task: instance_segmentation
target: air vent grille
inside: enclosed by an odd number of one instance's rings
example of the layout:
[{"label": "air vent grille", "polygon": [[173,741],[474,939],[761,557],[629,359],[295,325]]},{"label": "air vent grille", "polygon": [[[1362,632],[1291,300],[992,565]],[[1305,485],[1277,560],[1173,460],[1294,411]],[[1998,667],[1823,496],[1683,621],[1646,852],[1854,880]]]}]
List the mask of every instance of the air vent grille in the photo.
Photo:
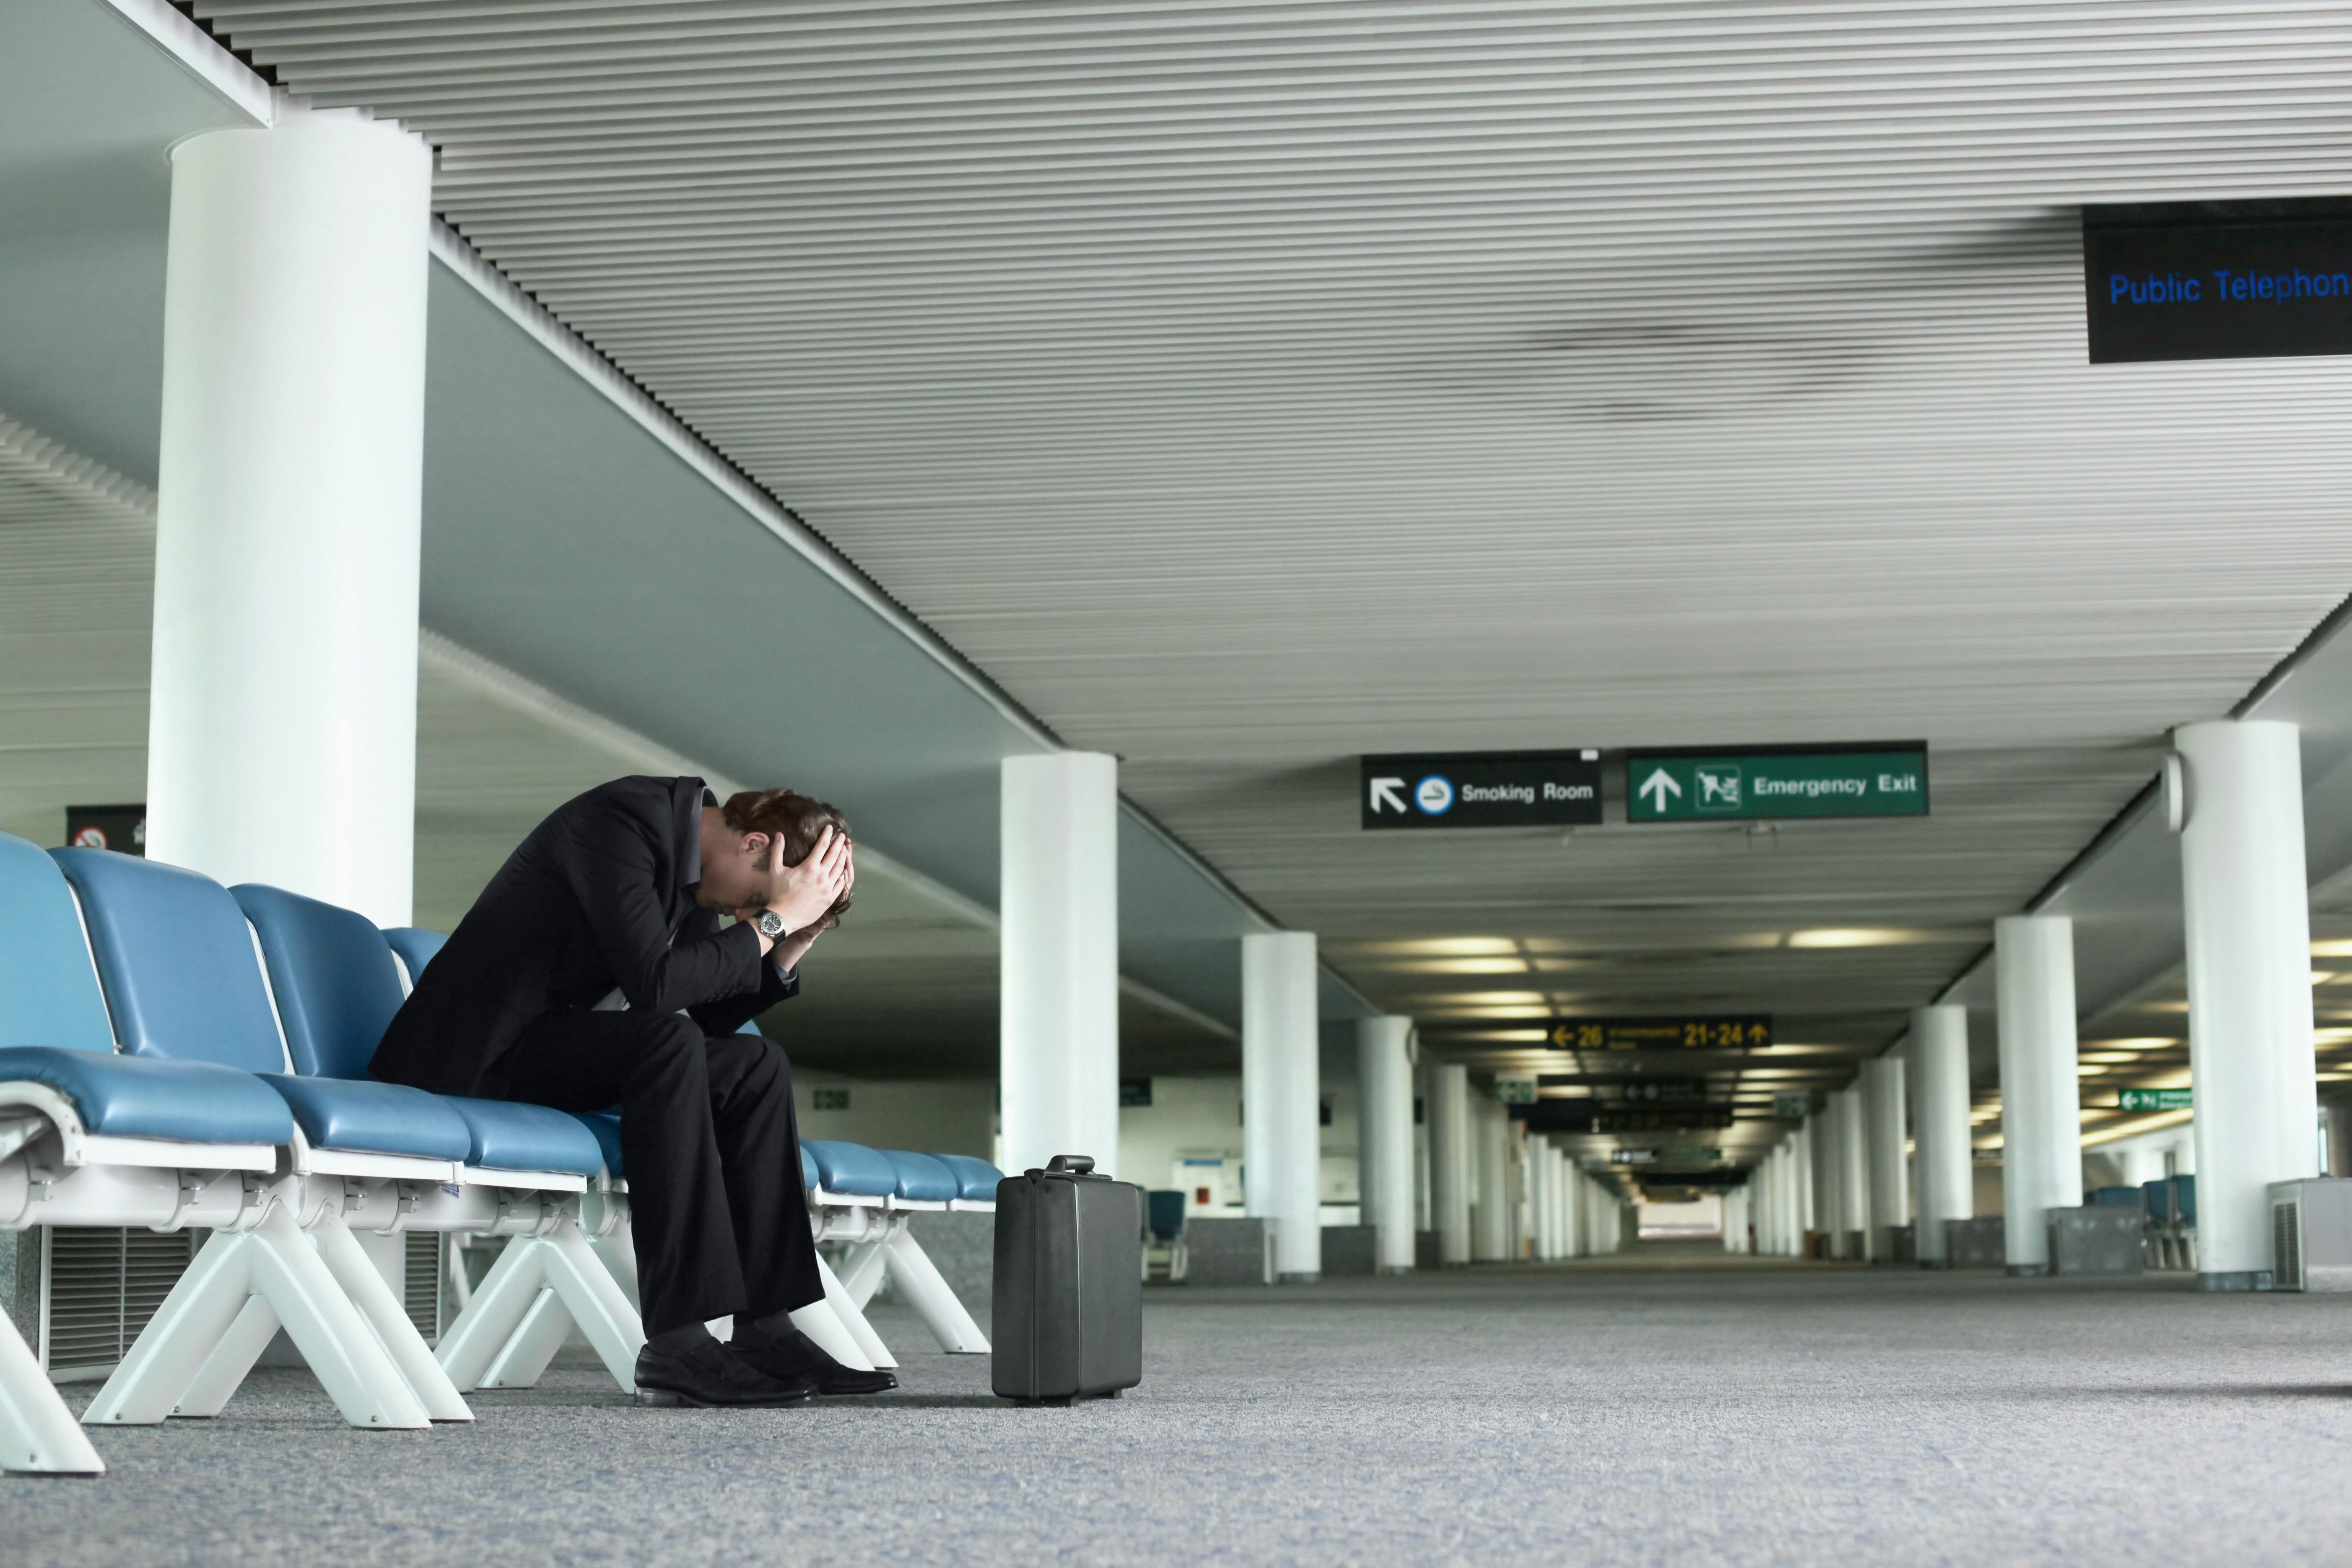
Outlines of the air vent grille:
[{"label": "air vent grille", "polygon": [[2286,1202],[2273,1204],[2273,1289],[2280,1290],[2300,1290],[2304,1289],[2302,1257],[2302,1215],[2300,1203]]},{"label": "air vent grille", "polygon": [[439,1328],[439,1299],[441,1270],[441,1238],[437,1233],[410,1232],[404,1235],[404,1304],[407,1315],[420,1335],[429,1342],[436,1340]]},{"label": "air vent grille", "polygon": [[119,1363],[192,1261],[198,1237],[193,1231],[161,1234],[142,1228],[50,1227],[47,1234],[43,1361],[54,1378],[103,1372]]}]

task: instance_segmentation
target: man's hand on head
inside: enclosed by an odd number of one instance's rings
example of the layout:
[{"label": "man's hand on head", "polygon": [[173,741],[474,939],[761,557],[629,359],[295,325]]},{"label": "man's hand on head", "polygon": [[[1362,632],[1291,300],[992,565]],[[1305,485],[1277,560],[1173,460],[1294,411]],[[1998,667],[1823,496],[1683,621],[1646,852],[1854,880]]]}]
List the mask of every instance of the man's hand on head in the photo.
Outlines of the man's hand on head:
[{"label": "man's hand on head", "polygon": [[[771,893],[768,904],[737,911],[739,918],[753,921],[763,910],[773,911],[786,928],[782,942],[795,948],[794,963],[817,933],[812,929],[855,883],[851,841],[828,824],[810,854],[796,866],[785,865],[783,836],[771,836],[767,869]],[[778,945],[779,942],[761,932],[760,941],[763,956]]]}]

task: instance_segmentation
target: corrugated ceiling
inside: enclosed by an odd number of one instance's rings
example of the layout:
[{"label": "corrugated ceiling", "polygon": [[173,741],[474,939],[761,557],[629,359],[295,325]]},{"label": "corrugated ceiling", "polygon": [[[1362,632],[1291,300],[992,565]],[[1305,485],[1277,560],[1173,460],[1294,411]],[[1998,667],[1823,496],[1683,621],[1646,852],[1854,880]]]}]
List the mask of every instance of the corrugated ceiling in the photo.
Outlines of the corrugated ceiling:
[{"label": "corrugated ceiling", "polygon": [[[2352,191],[2352,13],[2334,5],[830,4],[197,0],[196,13],[295,91],[406,120],[441,148],[438,205],[452,224],[1076,744],[1121,752],[1127,788],[1283,921],[1352,943],[1468,935],[1639,941],[1576,976],[1577,1006],[1769,1005],[1813,1037],[1874,1045],[1967,959],[1965,943],[1711,958],[1724,935],[1856,925],[1969,930],[2017,908],[2142,784],[2167,725],[2224,712],[2352,584],[2352,371],[2334,361],[2088,368],[2073,212],[2083,202]],[[1612,828],[1577,835],[1360,835],[1349,758],[1362,751],[1895,737],[1934,744],[1937,816],[1924,824],[1802,825],[1769,836]],[[1494,984],[1392,970],[1361,945],[1334,951],[1389,1005]]]}]

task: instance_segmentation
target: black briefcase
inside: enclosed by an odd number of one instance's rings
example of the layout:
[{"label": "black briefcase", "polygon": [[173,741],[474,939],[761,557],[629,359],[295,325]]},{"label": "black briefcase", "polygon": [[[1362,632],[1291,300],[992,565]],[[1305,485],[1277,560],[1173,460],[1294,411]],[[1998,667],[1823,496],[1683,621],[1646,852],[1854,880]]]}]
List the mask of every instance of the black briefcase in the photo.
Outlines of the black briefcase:
[{"label": "black briefcase", "polygon": [[1087,1156],[1054,1156],[1047,1168],[1002,1179],[996,1193],[991,1373],[995,1394],[1023,1402],[1067,1404],[1075,1397],[1114,1394],[1139,1383],[1141,1374],[1141,1189],[1093,1173],[1093,1160]]}]

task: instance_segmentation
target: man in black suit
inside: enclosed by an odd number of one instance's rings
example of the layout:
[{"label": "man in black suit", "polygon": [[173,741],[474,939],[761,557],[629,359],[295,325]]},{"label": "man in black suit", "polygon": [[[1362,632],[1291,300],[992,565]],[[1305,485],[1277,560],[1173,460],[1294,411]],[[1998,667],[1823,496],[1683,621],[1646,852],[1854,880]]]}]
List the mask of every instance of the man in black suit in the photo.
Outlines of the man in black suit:
[{"label": "man in black suit", "polygon": [[[823,1394],[875,1393],[896,1385],[889,1373],[845,1368],[795,1330],[788,1314],[824,1298],[804,1199],[788,1058],[774,1042],[735,1030],[797,991],[797,963],[849,902],[855,872],[846,826],[834,808],[787,790],[742,792],[720,806],[699,778],[626,777],[595,788],[556,809],[511,855],[419,978],[371,1062],[375,1077],[438,1092],[535,1102],[574,1112],[618,1107],[646,1343],[635,1371],[641,1403],[773,1405]],[[704,1321],[733,1316],[732,1343],[713,1340]]]}]

